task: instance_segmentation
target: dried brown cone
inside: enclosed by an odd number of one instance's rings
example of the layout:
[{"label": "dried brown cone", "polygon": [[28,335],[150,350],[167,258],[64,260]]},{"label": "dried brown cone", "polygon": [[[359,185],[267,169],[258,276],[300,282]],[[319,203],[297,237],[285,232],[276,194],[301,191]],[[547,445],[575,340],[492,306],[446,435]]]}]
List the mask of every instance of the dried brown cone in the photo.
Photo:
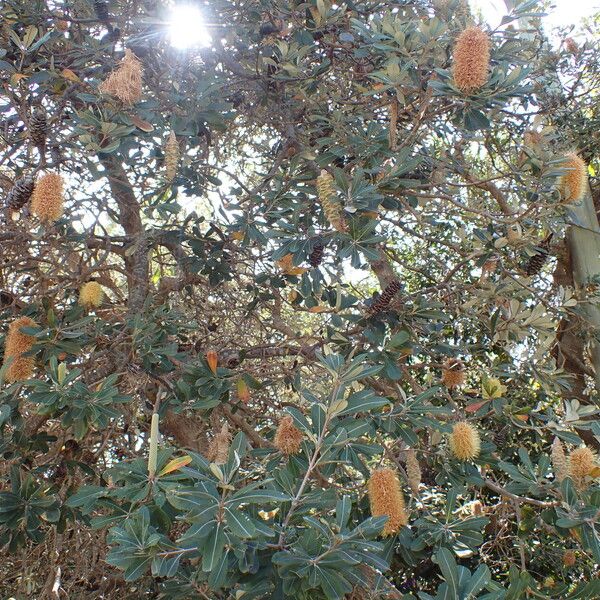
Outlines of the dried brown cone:
[{"label": "dried brown cone", "polygon": [[555,476],[558,482],[562,482],[569,473],[568,463],[562,442],[558,437],[555,437],[551,449],[551,460]]},{"label": "dried brown cone", "polygon": [[333,228],[340,232],[347,232],[347,226],[342,213],[342,207],[335,197],[335,191],[333,183],[333,178],[326,170],[322,170],[320,175],[317,178],[316,184],[318,196],[320,202],[327,221],[331,224]]},{"label": "dried brown cone", "polygon": [[285,455],[292,455],[300,452],[303,439],[303,434],[294,424],[293,419],[289,414],[282,417],[274,438],[274,444],[277,449]]},{"label": "dried brown cone", "polygon": [[442,383],[450,389],[463,385],[466,380],[466,373],[464,364],[461,359],[453,358],[448,358],[444,363],[442,367]]},{"label": "dried brown cone", "polygon": [[209,445],[207,455],[208,460],[217,464],[223,464],[227,462],[231,437],[227,423],[225,423],[219,432],[214,436]]},{"label": "dried brown cone", "polygon": [[176,175],[180,156],[179,144],[174,131],[171,131],[165,144],[164,151],[165,178],[168,183],[172,182]]},{"label": "dried brown cone", "polygon": [[398,477],[395,471],[389,468],[376,469],[372,474],[368,482],[368,492],[372,517],[387,516],[388,519],[383,528],[382,535],[387,536],[398,532],[400,528],[408,523],[408,516],[406,512],[404,498]]},{"label": "dried brown cone", "polygon": [[401,287],[399,280],[392,280],[385,288],[369,308],[369,312],[374,315],[386,309],[395,295],[400,291]]},{"label": "dried brown cone", "polygon": [[17,180],[12,188],[8,193],[6,202],[8,207],[13,210],[20,210],[30,199],[34,189],[34,181],[32,177],[24,176]]},{"label": "dried brown cone", "polygon": [[4,358],[4,366],[8,363],[9,359],[12,359],[5,373],[5,380],[10,383],[27,379],[33,374],[35,363],[33,357],[23,355],[31,350],[35,341],[35,337],[20,331],[25,327],[35,327],[36,323],[31,318],[23,316],[10,323],[5,343]]},{"label": "dried brown cone", "polygon": [[142,96],[142,64],[130,49],[126,49],[124,57],[119,65],[99,87],[101,93],[111,95],[117,97],[123,104],[132,105],[139,101]]},{"label": "dried brown cone", "polygon": [[105,22],[109,20],[108,3],[104,0],[94,0],[94,10],[98,19],[101,21]]},{"label": "dried brown cone", "polygon": [[541,244],[539,249],[534,255],[530,257],[526,265],[525,269],[527,276],[534,276],[540,273],[541,270],[546,263],[548,258],[549,252],[549,248],[542,245]]},{"label": "dried brown cone", "polygon": [[419,487],[421,483],[421,479],[422,475],[420,465],[415,450],[409,449],[406,454],[406,460],[405,462],[406,466],[407,480],[412,493],[417,496],[419,492]]},{"label": "dried brown cone", "polygon": [[46,141],[48,133],[48,125],[46,113],[43,107],[40,106],[35,108],[30,118],[28,130],[30,143],[38,149],[41,155],[45,154]]},{"label": "dried brown cone", "polygon": [[57,220],[62,216],[64,203],[63,194],[63,179],[59,174],[53,173],[47,173],[37,179],[31,199],[31,211],[35,215],[43,222],[53,222]]},{"label": "dried brown cone", "polygon": [[466,29],[459,35],[454,50],[453,76],[456,87],[466,94],[472,93],[481,88],[488,81],[490,61],[490,42],[488,34],[478,27],[474,26]]},{"label": "dried brown cone", "polygon": [[325,246],[320,238],[315,244],[311,253],[308,260],[309,264],[314,268],[318,267],[321,263],[323,258]]}]

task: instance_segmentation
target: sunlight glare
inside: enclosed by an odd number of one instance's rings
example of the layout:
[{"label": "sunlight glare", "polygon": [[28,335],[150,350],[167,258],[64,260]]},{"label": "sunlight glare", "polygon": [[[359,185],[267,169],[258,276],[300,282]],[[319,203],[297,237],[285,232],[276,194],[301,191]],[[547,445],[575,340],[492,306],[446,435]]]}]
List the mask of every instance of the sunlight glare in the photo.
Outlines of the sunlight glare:
[{"label": "sunlight glare", "polygon": [[208,47],[212,43],[212,39],[204,23],[202,12],[196,6],[190,5],[175,5],[172,9],[169,24],[169,34],[171,45],[179,49],[184,49],[194,47]]}]

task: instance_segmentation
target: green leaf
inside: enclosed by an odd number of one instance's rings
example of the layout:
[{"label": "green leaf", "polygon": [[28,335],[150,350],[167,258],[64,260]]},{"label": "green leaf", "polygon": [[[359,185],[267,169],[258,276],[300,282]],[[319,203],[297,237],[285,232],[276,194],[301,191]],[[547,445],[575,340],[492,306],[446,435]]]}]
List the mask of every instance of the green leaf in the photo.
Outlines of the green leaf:
[{"label": "green leaf", "polygon": [[224,548],[226,541],[223,523],[217,523],[202,548],[202,570],[205,572],[209,572],[214,569],[222,558]]},{"label": "green leaf", "polygon": [[255,535],[256,529],[250,518],[240,511],[226,506],[225,511],[226,522],[233,534],[241,538],[251,538]]},{"label": "green leaf", "polygon": [[446,548],[440,548],[435,555],[435,559],[439,566],[444,579],[447,584],[449,593],[451,594],[450,598],[454,599],[458,599],[459,583],[459,576],[456,562],[451,552]]}]

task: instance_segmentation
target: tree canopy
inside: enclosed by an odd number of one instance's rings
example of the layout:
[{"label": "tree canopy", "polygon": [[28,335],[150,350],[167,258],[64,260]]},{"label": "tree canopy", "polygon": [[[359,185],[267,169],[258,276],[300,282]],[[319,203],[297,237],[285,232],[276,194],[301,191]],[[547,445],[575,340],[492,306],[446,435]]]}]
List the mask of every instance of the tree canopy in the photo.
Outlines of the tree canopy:
[{"label": "tree canopy", "polygon": [[[600,483],[598,397],[600,390],[600,253],[597,96],[600,75],[597,22],[592,19],[580,33],[544,31],[543,1],[511,0],[501,24],[493,30],[462,0],[349,1],[307,0],[219,0],[187,3],[183,18],[197,22],[175,31],[170,24],[178,6],[159,0],[2,0],[0,123],[0,348],[4,356],[0,374],[0,590],[4,598],[99,598],[365,600],[569,599],[600,598]],[[183,30],[197,42],[187,47]]]}]

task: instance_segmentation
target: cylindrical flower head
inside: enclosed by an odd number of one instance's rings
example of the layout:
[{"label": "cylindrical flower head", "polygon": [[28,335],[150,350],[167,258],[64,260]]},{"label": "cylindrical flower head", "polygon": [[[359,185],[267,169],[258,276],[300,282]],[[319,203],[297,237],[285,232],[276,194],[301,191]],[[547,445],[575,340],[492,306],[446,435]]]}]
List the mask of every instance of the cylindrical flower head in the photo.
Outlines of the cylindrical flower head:
[{"label": "cylindrical flower head", "polygon": [[333,182],[333,178],[326,170],[322,170],[320,175],[317,178],[316,184],[318,196],[320,202],[327,221],[338,231],[343,232],[347,231],[347,225],[342,214],[342,208],[335,196],[335,192]]},{"label": "cylindrical flower head", "polygon": [[571,153],[566,156],[561,168],[569,171],[559,178],[559,187],[563,202],[569,203],[579,201],[584,195],[586,191],[588,182],[588,168],[585,162],[575,153]]},{"label": "cylindrical flower head", "polygon": [[449,445],[452,453],[459,461],[466,461],[474,459],[479,455],[481,442],[479,434],[476,428],[466,421],[462,421],[455,424],[449,438]]},{"label": "cylindrical flower head", "polygon": [[422,475],[420,465],[417,458],[416,453],[412,448],[406,452],[406,471],[409,487],[414,495],[418,495],[418,493]]},{"label": "cylindrical flower head", "polygon": [[458,387],[464,384],[466,379],[466,374],[463,362],[459,359],[453,358],[449,358],[444,363],[442,367],[442,382],[446,387],[451,388]]},{"label": "cylindrical flower head", "polygon": [[119,65],[99,87],[101,93],[108,94],[117,97],[123,104],[132,105],[139,101],[142,96],[142,66],[139,60],[130,49],[126,49],[124,57]]},{"label": "cylindrical flower head", "polygon": [[169,136],[165,144],[164,153],[165,175],[167,182],[171,182],[176,177],[180,153],[179,149],[179,145],[174,131],[171,131]]},{"label": "cylindrical flower head", "polygon": [[292,455],[300,452],[303,439],[303,433],[294,425],[292,416],[285,415],[280,422],[274,438],[274,444],[277,449],[285,455]]},{"label": "cylindrical flower head", "polygon": [[388,536],[398,532],[400,528],[408,523],[408,517],[406,513],[404,498],[398,477],[395,471],[389,468],[376,469],[372,474],[368,482],[368,492],[370,503],[371,514],[375,517],[387,515],[388,519],[384,526],[382,533],[383,536]]},{"label": "cylindrical flower head", "polygon": [[207,458],[212,462],[219,464],[225,464],[227,461],[229,450],[231,437],[227,423],[225,423],[222,427],[219,433],[217,433],[211,441],[207,453]]},{"label": "cylindrical flower head", "polygon": [[35,341],[35,337],[22,332],[20,328],[27,327],[35,327],[36,323],[30,317],[21,317],[10,323],[5,343],[4,361],[5,365],[10,357],[12,360],[5,374],[5,380],[10,383],[27,379],[32,375],[35,365],[33,357],[22,355],[30,351]]},{"label": "cylindrical flower head", "polygon": [[556,436],[552,444],[551,453],[551,460],[555,476],[558,482],[562,482],[569,473],[568,462],[565,454],[563,445],[559,438]]},{"label": "cylindrical flower head", "polygon": [[454,50],[453,76],[456,87],[466,94],[471,93],[481,88],[488,81],[490,61],[490,42],[488,34],[478,27],[466,28],[458,37]]},{"label": "cylindrical flower head", "polygon": [[101,306],[104,296],[104,292],[101,285],[95,281],[89,281],[82,286],[79,293],[79,304],[84,307],[89,309],[92,308],[97,308]]},{"label": "cylindrical flower head", "polygon": [[64,202],[63,195],[63,179],[59,174],[53,173],[48,173],[41,176],[36,182],[33,193],[31,197],[31,212],[37,216],[43,222],[53,222],[59,219],[63,213],[63,206]]},{"label": "cylindrical flower head", "polygon": [[569,474],[578,489],[585,489],[588,485],[587,477],[591,477],[596,467],[595,456],[591,449],[585,446],[583,446],[570,453],[568,460]]}]

